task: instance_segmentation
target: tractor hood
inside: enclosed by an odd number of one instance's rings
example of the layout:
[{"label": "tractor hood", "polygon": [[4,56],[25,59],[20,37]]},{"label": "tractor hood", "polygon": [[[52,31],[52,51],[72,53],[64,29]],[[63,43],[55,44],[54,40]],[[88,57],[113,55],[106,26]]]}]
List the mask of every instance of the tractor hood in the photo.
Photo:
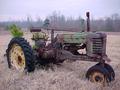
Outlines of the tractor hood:
[{"label": "tractor hood", "polygon": [[82,43],[86,43],[86,42],[88,38],[93,38],[91,37],[96,38],[98,38],[106,36],[106,35],[100,32],[76,32],[78,33],[70,34],[57,34],[57,36],[56,37],[58,42],[65,43],[74,43],[78,44]]}]

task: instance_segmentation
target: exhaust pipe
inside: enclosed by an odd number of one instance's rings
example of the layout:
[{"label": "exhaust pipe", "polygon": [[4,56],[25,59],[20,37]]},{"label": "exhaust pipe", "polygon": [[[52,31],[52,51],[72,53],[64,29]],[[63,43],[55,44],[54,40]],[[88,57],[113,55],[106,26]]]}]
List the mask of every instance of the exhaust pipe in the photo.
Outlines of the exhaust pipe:
[{"label": "exhaust pipe", "polygon": [[88,12],[86,12],[87,20],[87,32],[90,32],[90,13]]}]

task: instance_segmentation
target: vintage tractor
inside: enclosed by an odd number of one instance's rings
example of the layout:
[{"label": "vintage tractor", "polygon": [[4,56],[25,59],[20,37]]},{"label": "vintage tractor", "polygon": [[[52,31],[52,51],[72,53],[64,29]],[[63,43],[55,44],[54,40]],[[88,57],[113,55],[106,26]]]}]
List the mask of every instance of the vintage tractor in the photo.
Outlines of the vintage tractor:
[{"label": "vintage tractor", "polygon": [[[38,62],[41,65],[46,65],[50,63],[56,64],[64,62],[66,60],[76,61],[77,60],[85,61],[98,62],[98,63],[87,70],[86,76],[90,81],[98,83],[110,82],[114,80],[115,78],[115,74],[113,69],[110,65],[106,63],[106,61],[110,61],[106,54],[106,35],[105,33],[97,32],[90,32],[90,24],[89,13],[88,11],[86,15],[87,17],[87,31],[74,33],[75,34],[57,34],[55,37],[54,32],[57,29],[51,28],[46,28],[47,30],[51,30],[51,43],[47,44],[46,43],[48,38],[47,34],[41,31],[42,28],[38,29],[39,28],[31,28],[31,30],[30,30],[33,34],[32,40],[36,43],[35,44],[32,48],[29,44],[24,38],[16,37],[11,40],[8,46],[7,53],[7,59],[9,68],[14,68],[21,71],[27,70],[25,71],[31,72],[35,70],[35,66]],[[86,51],[83,53],[80,51],[82,50]]]}]

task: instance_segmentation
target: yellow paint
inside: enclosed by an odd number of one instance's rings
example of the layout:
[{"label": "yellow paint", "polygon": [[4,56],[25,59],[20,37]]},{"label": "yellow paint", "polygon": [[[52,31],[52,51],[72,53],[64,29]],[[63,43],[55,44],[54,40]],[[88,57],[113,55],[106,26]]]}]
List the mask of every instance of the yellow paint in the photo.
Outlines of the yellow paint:
[{"label": "yellow paint", "polygon": [[17,44],[13,44],[13,45],[9,53],[9,55],[12,66],[18,70],[24,70],[25,66],[25,56],[23,51],[21,47]]}]

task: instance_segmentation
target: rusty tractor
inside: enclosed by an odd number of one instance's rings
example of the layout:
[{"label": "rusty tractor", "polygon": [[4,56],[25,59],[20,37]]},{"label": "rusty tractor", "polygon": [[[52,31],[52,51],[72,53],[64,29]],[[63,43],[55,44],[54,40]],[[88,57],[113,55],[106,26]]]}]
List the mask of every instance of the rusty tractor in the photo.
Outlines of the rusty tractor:
[{"label": "rusty tractor", "polygon": [[[25,69],[27,72],[31,72],[35,70],[35,66],[38,62],[41,65],[46,65],[50,63],[56,64],[64,62],[66,60],[77,61],[75,60],[85,61],[98,62],[98,63],[87,70],[86,77],[87,79],[93,82],[99,83],[110,82],[114,80],[115,78],[115,73],[113,69],[110,65],[105,62],[110,60],[106,54],[106,35],[105,33],[97,32],[91,32],[90,29],[90,20],[89,13],[88,11],[86,15],[87,17],[87,30],[83,32],[79,32],[72,34],[57,34],[55,37],[54,32],[57,29],[51,28],[46,28],[47,30],[51,30],[51,43],[47,44],[46,44],[48,37],[49,36],[45,33],[41,31],[41,28],[31,28],[30,30],[33,35],[32,39],[35,43],[33,47],[31,47],[27,41],[23,38],[17,37],[12,39],[8,45],[7,54],[8,67],[10,68],[14,68],[18,70],[24,71]],[[83,50],[86,52],[84,53],[83,53],[80,51],[77,50]]]}]

